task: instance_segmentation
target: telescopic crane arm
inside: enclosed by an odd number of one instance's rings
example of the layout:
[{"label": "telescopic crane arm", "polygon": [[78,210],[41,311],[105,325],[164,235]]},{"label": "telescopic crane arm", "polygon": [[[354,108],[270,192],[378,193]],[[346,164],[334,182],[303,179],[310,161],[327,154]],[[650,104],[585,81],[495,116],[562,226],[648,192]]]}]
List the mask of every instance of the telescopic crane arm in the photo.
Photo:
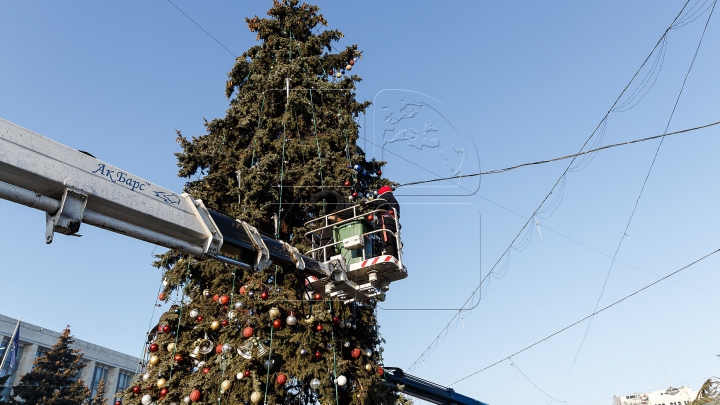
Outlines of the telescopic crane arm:
[{"label": "telescopic crane arm", "polygon": [[[299,271],[310,281],[305,284],[323,296],[351,297],[345,302],[377,296],[380,292],[371,275],[383,274],[391,281],[406,278],[408,272],[397,258],[388,255],[364,260],[346,266],[342,256],[335,256],[324,262],[302,255],[291,245],[263,235],[249,224],[207,208],[202,201],[184,193],[178,194],[95,158],[0,118],[0,198],[46,212],[46,243],[51,243],[55,233],[78,236],[81,222],[185,253],[200,259],[215,259],[238,267],[260,271],[272,263]],[[448,405],[487,405],[456,393],[451,389],[402,373],[401,369],[387,368],[387,380],[406,394],[437,404]],[[347,247],[355,238],[334,243]],[[321,281],[325,288],[318,288]]]}]

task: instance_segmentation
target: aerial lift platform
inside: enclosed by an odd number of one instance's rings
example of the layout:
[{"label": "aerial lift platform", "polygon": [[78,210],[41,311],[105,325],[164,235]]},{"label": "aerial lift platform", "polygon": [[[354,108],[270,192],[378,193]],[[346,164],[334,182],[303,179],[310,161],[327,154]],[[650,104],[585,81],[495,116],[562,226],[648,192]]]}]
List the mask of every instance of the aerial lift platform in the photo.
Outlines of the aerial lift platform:
[{"label": "aerial lift platform", "polygon": [[[324,246],[314,245],[312,250],[303,256],[294,246],[261,234],[253,225],[208,208],[202,201],[186,193],[176,193],[97,159],[91,155],[71,148],[0,118],[0,198],[46,212],[45,243],[52,243],[55,234],[78,235],[81,222],[188,254],[201,260],[212,259],[248,270],[262,271],[272,263],[300,272],[306,279],[306,287],[324,297],[336,297],[347,303],[375,298],[382,300],[391,282],[407,278],[407,270],[402,263],[400,232],[392,232],[392,237],[396,238],[397,256],[377,254],[374,241],[379,231],[368,225],[368,215],[383,215],[382,210],[359,214],[359,206],[351,207],[352,215],[339,223],[331,223],[326,216],[313,221],[319,231],[330,226],[336,234],[332,243]],[[394,371],[387,376],[389,382],[403,388],[406,393],[439,404],[454,405],[477,405],[483,403],[439,390],[437,385]],[[312,231],[307,236],[315,243]],[[328,257],[327,252],[337,253]]]}]

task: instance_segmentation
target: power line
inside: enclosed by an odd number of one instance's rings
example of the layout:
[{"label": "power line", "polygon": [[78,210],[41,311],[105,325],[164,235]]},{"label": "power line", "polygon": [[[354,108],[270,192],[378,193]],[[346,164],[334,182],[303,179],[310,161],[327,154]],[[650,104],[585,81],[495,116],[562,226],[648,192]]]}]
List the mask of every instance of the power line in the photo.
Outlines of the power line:
[{"label": "power line", "polygon": [[232,52],[224,45],[217,39],[206,30],[186,13],[170,0],[166,0],[184,15],[197,26],[209,36],[217,43],[233,56],[236,57],[238,56],[236,55]]},{"label": "power line", "polygon": [[559,402],[561,402],[567,404],[567,402],[553,397],[543,390],[528,377],[517,365],[513,360],[512,358],[509,358],[510,362],[511,362],[511,366],[518,370],[525,378],[525,379],[529,382],[537,389],[545,395],[552,400]]},{"label": "power line", "polygon": [[434,182],[443,181],[501,173],[524,167],[543,164],[572,158],[604,150],[627,145],[644,142],[664,137],[686,133],[714,126],[720,124],[720,120],[712,123],[696,127],[669,133],[666,132],[662,134],[630,141],[608,145],[569,155],[562,156],[550,159],[526,163],[521,164],[505,168],[470,174],[447,177],[426,180],[406,183],[400,185],[395,188],[406,186],[422,184]]},{"label": "power line", "polygon": [[680,272],[698,263],[719,252],[720,252],[720,248],[714,251],[655,281],[638,290],[614,302],[599,310],[595,311],[589,315],[557,331],[506,357],[458,380],[449,385],[453,385],[458,383],[507,360],[509,360],[513,357],[557,335],[610,308],[643,291]]},{"label": "power line", "polygon": [[[594,307],[595,312],[602,298],[615,262],[617,256],[626,236],[630,225],[635,214],[660,150],[666,136],[671,135],[667,132],[679,102],[689,75],[692,70],[708,25],[713,13],[716,2],[715,0],[701,35],[691,62],[675,101],[674,105],[665,127],[665,135],[661,135],[660,140],[633,208],[612,259],[599,296]],[[562,391],[571,373],[583,346],[594,318],[591,317],[576,353],[574,360],[558,393]]]},{"label": "power line", "polygon": [[[493,272],[502,259],[508,254],[513,245],[522,234],[525,229],[555,190],[555,189],[562,181],[575,162],[576,157],[571,158],[570,162],[558,179],[553,185],[532,214],[518,232],[505,250],[500,256],[488,273],[480,282],[460,308],[465,308],[471,301],[486,280]],[[672,27],[690,2],[690,0],[686,0],[685,4],[669,26],[667,27],[643,62],[633,75],[592,132],[582,145],[579,151],[583,150],[601,127],[620,100],[630,87],[630,86],[639,74],[663,41]],[[476,308],[481,303],[479,298],[478,302],[470,308],[458,311],[435,338],[433,341],[408,369],[412,369],[418,362],[437,342],[458,316],[465,310],[470,311]]]},{"label": "power line", "polygon": [[[610,114],[626,92],[660,45],[690,2],[690,0],[687,0],[684,6],[663,33],[640,66],[636,71],[597,125],[590,135],[583,144],[580,149],[581,152],[588,144],[605,122]],[[460,308],[465,308],[471,301],[489,275],[493,272],[502,259],[508,254],[513,245],[522,234],[524,229],[528,226],[539,211],[572,167],[577,157],[571,157],[571,161],[543,199],[527,220],[510,244],[501,255],[486,276],[482,279],[480,283]],[[459,310],[436,337],[433,341],[408,369],[412,369],[437,342],[448,329],[455,319],[464,311],[470,311],[476,308],[480,304],[481,298],[472,308]]]}]

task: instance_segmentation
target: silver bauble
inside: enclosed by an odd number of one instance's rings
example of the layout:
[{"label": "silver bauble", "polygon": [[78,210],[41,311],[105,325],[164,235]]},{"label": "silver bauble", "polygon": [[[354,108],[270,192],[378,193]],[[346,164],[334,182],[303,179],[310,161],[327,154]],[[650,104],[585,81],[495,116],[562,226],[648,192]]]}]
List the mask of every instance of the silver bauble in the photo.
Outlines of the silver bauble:
[{"label": "silver bauble", "polygon": [[338,386],[343,386],[347,383],[347,379],[345,376],[341,375],[337,377],[338,378],[334,381],[336,382]]},{"label": "silver bauble", "polygon": [[317,390],[320,386],[321,383],[319,382],[321,381],[316,378],[314,378],[310,383],[310,387],[315,390]]},{"label": "silver bauble", "polygon": [[191,318],[195,318],[199,315],[199,311],[196,309],[192,309],[189,314]]},{"label": "silver bauble", "polygon": [[141,402],[144,405],[149,405],[152,401],[152,397],[148,394],[147,394],[142,397]]},{"label": "silver bauble", "polygon": [[222,351],[223,353],[227,353],[231,351],[232,350],[232,346],[228,343],[226,343],[222,345]]},{"label": "silver bauble", "polygon": [[286,319],[286,324],[290,326],[295,326],[297,323],[297,319],[295,315],[289,315]]}]

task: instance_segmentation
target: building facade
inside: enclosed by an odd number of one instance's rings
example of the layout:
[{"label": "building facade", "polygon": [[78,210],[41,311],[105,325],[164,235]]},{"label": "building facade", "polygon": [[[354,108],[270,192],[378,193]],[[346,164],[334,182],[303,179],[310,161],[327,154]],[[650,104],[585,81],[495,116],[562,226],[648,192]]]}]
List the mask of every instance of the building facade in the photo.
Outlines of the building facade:
[{"label": "building facade", "polygon": [[[100,380],[104,380],[106,389],[105,395],[108,400],[114,402],[115,394],[129,386],[140,362],[139,358],[128,355],[78,339],[74,339],[73,349],[81,349],[85,366],[81,370],[80,378],[91,390],[94,396]],[[51,346],[57,343],[60,333],[21,321],[20,326],[20,344],[17,360],[11,370],[7,361],[0,372],[0,376],[11,375],[6,386],[1,388],[0,397],[10,396],[12,386],[18,384],[21,376],[32,370],[34,359],[48,351]],[[0,359],[4,355],[18,320],[0,314]]]},{"label": "building facade", "polygon": [[618,396],[614,396],[613,405],[689,405],[697,396],[697,392],[687,387],[683,386],[679,388],[672,388],[664,389],[642,394],[638,393]]}]

